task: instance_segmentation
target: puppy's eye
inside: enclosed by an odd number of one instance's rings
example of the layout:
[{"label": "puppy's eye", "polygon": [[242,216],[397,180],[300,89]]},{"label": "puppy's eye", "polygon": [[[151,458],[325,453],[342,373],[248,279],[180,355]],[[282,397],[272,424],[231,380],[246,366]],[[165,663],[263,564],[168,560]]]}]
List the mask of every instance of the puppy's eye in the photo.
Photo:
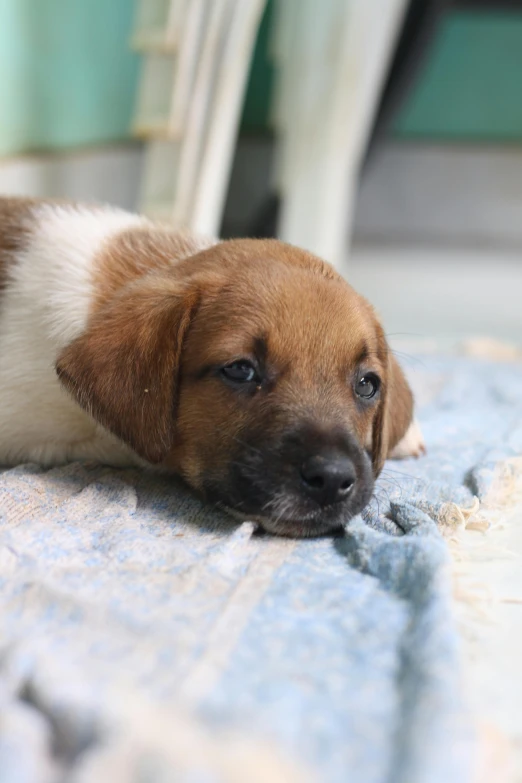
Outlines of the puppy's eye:
[{"label": "puppy's eye", "polygon": [[236,384],[243,384],[255,382],[259,380],[255,366],[249,360],[238,360],[222,368],[220,372],[223,377],[229,382]]},{"label": "puppy's eye", "polygon": [[367,373],[359,378],[355,386],[355,391],[358,396],[363,399],[366,400],[373,398],[380,388],[380,379],[373,373]]}]

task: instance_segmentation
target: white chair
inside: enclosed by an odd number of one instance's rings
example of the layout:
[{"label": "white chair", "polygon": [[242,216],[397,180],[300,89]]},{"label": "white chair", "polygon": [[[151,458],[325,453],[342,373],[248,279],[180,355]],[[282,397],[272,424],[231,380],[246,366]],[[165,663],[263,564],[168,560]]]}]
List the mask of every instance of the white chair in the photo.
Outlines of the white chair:
[{"label": "white chair", "polygon": [[[279,234],[282,239],[316,252],[343,269],[360,165],[407,0],[277,0],[272,49],[278,73],[272,120],[276,131],[276,187],[282,198]],[[134,126],[135,133],[147,141],[141,208],[146,214],[201,233],[217,235],[221,222],[246,81],[265,0],[140,0],[133,42],[144,58]]]},{"label": "white chair", "polygon": [[147,140],[141,206],[144,213],[177,226],[211,235],[218,235],[224,206],[246,82],[257,33],[266,0],[140,0],[133,42],[144,58],[134,126],[135,133]]}]

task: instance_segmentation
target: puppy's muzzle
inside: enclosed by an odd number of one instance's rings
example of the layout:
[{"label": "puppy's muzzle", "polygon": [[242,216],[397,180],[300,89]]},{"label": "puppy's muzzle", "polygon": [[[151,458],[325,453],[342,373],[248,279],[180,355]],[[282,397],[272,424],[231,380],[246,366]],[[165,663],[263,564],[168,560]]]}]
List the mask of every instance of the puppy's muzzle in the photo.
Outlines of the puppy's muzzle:
[{"label": "puppy's muzzle", "polygon": [[251,515],[269,531],[294,535],[317,535],[339,527],[360,511],[369,501],[373,488],[373,477],[370,457],[349,432],[338,429],[326,432],[307,426],[267,439],[260,437],[244,445],[232,461],[227,481],[218,484],[210,495],[245,516]]}]

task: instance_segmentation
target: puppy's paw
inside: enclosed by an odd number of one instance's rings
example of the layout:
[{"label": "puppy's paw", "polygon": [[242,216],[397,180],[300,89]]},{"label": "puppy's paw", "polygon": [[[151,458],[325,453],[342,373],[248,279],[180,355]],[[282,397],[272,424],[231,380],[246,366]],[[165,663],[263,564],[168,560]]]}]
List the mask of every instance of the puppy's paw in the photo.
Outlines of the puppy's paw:
[{"label": "puppy's paw", "polygon": [[414,418],[404,436],[391,452],[389,456],[390,459],[403,459],[409,457],[419,457],[426,453],[426,449],[423,436],[418,423]]}]

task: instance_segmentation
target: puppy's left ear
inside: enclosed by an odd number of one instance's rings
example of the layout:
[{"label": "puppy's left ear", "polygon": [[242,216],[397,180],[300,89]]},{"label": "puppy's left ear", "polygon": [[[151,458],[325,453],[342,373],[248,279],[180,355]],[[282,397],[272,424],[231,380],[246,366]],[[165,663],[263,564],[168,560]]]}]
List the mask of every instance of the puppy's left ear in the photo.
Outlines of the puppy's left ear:
[{"label": "puppy's left ear", "polygon": [[411,390],[400,366],[391,352],[387,347],[387,376],[381,390],[381,398],[372,429],[372,462],[374,475],[377,477],[380,473],[386,460],[394,448],[401,440],[407,431],[412,421],[414,404]]},{"label": "puppy's left ear", "polygon": [[175,415],[182,349],[188,328],[198,303],[198,292],[166,278],[159,277],[144,280],[125,289],[97,314],[81,335],[63,350],[57,361],[56,370],[60,381],[76,400],[93,418],[126,443],[148,462],[159,463],[172,447],[175,427]]}]

